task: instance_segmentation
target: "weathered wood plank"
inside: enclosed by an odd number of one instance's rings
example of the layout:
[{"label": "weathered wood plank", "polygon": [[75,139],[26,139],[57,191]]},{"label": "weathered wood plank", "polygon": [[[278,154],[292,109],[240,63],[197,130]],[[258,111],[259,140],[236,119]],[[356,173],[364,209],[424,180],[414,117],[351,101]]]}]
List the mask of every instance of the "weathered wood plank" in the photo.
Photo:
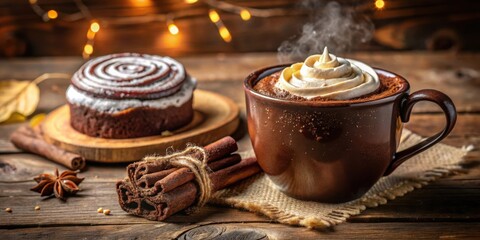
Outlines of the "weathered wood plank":
[{"label": "weathered wood plank", "polygon": [[[44,172],[53,173],[56,167],[61,171],[67,170],[66,168],[39,156],[27,153],[21,153],[17,154],[0,154],[0,170],[3,174],[0,175],[0,183],[10,183],[30,181],[37,175]],[[84,171],[79,174],[83,177],[87,177],[88,181],[99,182],[112,182],[118,179],[124,178],[126,174],[125,169],[127,165],[126,163],[111,164],[107,164],[88,162],[87,167]]]},{"label": "weathered wood plank", "polygon": [[[64,202],[53,197],[49,198],[42,198],[36,193],[28,190],[35,184],[33,181],[25,182],[19,182],[10,184],[0,183],[0,210],[0,228],[26,227],[43,226],[79,225],[132,224],[138,223],[145,224],[154,222],[127,214],[118,205],[114,178],[108,181],[91,179],[87,178],[79,187],[83,190],[75,196],[69,198]],[[177,214],[169,218],[166,222],[171,223],[225,222],[223,221],[230,221],[234,215],[235,220],[249,222],[271,222],[266,218],[262,217],[246,212],[234,209],[208,206],[196,213],[191,215],[186,215],[182,213]],[[107,216],[96,212],[99,207],[111,210],[111,215]],[[14,212],[8,213],[2,210],[6,208],[11,208]],[[33,210],[35,206],[40,206],[41,210],[37,211]]]},{"label": "weathered wood plank", "polygon": [[79,225],[73,226],[54,226],[46,228],[40,228],[36,227],[16,229],[0,229],[0,233],[7,239],[80,239],[135,239],[170,239],[183,225],[172,224],[156,223],[154,224],[127,224],[117,225],[83,226]]},{"label": "weathered wood plank", "polygon": [[[417,134],[427,137],[438,132],[444,128],[445,122],[445,118],[443,114],[413,114],[410,119],[410,121],[404,126]],[[456,125],[450,134],[446,139],[453,138],[457,139],[460,138],[465,138],[463,142],[458,142],[454,145],[461,147],[457,144],[468,144],[470,138],[474,139],[480,136],[480,116],[477,114],[458,114]]]},{"label": "weathered wood plank", "polygon": [[[13,213],[0,212],[0,228],[11,227],[72,225],[83,225],[87,224],[96,225],[111,224],[152,223],[147,220],[128,215],[120,209],[116,200],[117,198],[114,185],[116,179],[121,179],[125,175],[118,169],[104,169],[110,176],[93,177],[89,174],[100,173],[99,169],[92,169],[81,175],[88,177],[81,185],[82,191],[75,197],[70,197],[66,203],[54,198],[40,198],[37,193],[28,190],[36,184],[31,180],[22,182],[0,182],[0,210],[8,207],[13,209]],[[480,169],[476,168],[465,174],[440,180],[388,203],[377,208],[368,209],[363,213],[350,219],[351,222],[426,222],[433,221],[437,222],[454,221],[480,221],[480,210],[477,205],[480,200]],[[192,215],[177,214],[168,219],[168,223],[197,223],[214,222],[218,223],[231,221],[234,215],[235,221],[248,222],[271,222],[267,218],[235,209],[209,206]],[[99,207],[107,208],[113,211],[111,216],[105,216],[96,212]],[[33,211],[36,205],[42,206],[40,211]],[[66,214],[70,217],[60,221]]]},{"label": "weathered wood plank", "polygon": [[378,223],[374,224],[366,223],[346,223],[329,230],[319,231],[270,223],[245,223],[234,221],[230,223],[213,223],[187,226],[181,225],[172,225],[159,223],[118,225],[85,226],[67,226],[51,227],[47,229],[43,228],[0,229],[0,234],[7,239],[15,239],[19,238],[30,239],[44,238],[49,239],[77,239],[81,236],[87,239],[168,239],[176,238],[181,239],[290,239],[406,239],[475,239],[480,237],[480,223]]},{"label": "weathered wood plank", "polygon": [[[285,40],[292,36],[291,29],[301,29],[304,17],[300,16],[285,16],[266,18],[252,18],[249,22],[242,21],[237,14],[222,14],[222,20],[229,29],[233,40],[229,43],[224,42],[218,33],[218,29],[208,18],[208,8],[194,9],[192,10],[199,13],[189,18],[175,19],[175,23],[181,31],[178,35],[172,35],[168,32],[167,25],[165,21],[142,24],[140,28],[138,24],[119,26],[103,24],[100,32],[96,35],[95,40],[94,56],[99,56],[114,52],[120,52],[124,51],[163,54],[174,56],[184,56],[190,54],[203,54],[221,52],[233,53],[238,52],[273,51]],[[8,48],[0,46],[0,56],[4,55],[12,57],[17,56],[81,56],[83,48],[87,40],[85,35],[89,25],[88,21],[70,22],[57,21],[45,23],[39,17],[33,14],[14,20],[12,18],[4,20],[9,28],[3,28],[0,37],[5,39],[10,35],[17,35],[18,40],[29,46],[29,51],[19,50],[12,54],[8,54]],[[136,10],[136,15],[145,15],[155,9],[149,10]],[[124,10],[129,14],[133,10]],[[116,11],[115,15],[123,13]],[[263,31],[258,31],[259,27]]]},{"label": "weathered wood plank", "polygon": [[9,137],[14,130],[18,128],[21,124],[21,123],[17,124],[6,124],[0,125],[0,153],[13,153],[20,152],[22,151],[14,147],[14,145],[10,142]]},{"label": "weathered wood plank", "polygon": [[360,215],[350,218],[348,222],[387,222],[391,221],[400,222],[436,222],[457,221],[466,222],[464,221],[480,222],[480,208],[477,206],[480,201],[480,182],[478,179],[480,175],[480,170],[477,168],[466,174],[462,174],[455,177],[441,179],[434,182],[427,186],[409,193],[405,197],[401,197],[394,200],[385,205],[368,209]]},{"label": "weathered wood plank", "polygon": [[[260,236],[265,233],[267,239],[290,239],[294,238],[301,239],[414,239],[457,238],[474,238],[480,234],[479,232],[468,228],[469,227],[475,228],[478,223],[470,223],[460,227],[458,223],[445,223],[441,224],[421,223],[392,223],[370,224],[343,224],[338,226],[333,229],[322,231],[309,230],[262,223],[263,224],[218,224],[198,227],[187,232],[183,235],[180,235],[180,239],[200,239],[203,234],[215,232],[221,232],[219,239],[234,239],[235,234],[240,235],[238,239],[243,239],[241,235],[255,231]],[[214,231],[215,227],[218,231]],[[194,237],[199,235],[199,238]]]}]

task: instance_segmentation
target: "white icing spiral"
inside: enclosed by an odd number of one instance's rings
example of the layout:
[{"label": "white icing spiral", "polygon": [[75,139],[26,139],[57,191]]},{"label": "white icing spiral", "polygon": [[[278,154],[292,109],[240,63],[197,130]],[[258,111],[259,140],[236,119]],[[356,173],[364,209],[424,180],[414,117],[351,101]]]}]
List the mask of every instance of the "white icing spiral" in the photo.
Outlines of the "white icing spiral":
[{"label": "white icing spiral", "polygon": [[180,90],[186,78],[186,73],[182,65],[178,62],[171,58],[142,54],[126,53],[102,56],[91,60],[84,64],[72,77],[72,84],[78,89],[94,96],[98,97],[116,99],[153,99],[160,98],[171,95]]},{"label": "white icing spiral", "polygon": [[296,63],[284,69],[281,74],[279,81],[274,85],[278,88],[286,91],[293,95],[299,96],[308,99],[320,97],[329,99],[344,100],[360,97],[376,91],[380,85],[378,76],[372,68],[365,64],[354,60],[339,58],[332,54],[328,54],[328,49],[325,47],[323,54],[310,56],[302,63]]},{"label": "white icing spiral", "polygon": [[101,112],[114,113],[122,111],[130,108],[147,107],[161,109],[165,109],[172,106],[179,107],[192,98],[192,95],[196,85],[196,79],[189,77],[187,78],[179,91],[169,96],[157,99],[147,99],[143,100],[139,99],[114,99],[98,98],[85,93],[75,88],[74,86],[70,85],[67,90],[66,97],[69,103],[87,107]]}]

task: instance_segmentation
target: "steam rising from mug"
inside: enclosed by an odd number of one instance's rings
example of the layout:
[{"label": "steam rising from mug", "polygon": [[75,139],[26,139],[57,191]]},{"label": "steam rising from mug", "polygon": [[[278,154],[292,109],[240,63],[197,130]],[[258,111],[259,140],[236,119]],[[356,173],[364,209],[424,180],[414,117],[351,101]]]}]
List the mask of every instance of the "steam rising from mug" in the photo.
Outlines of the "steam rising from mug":
[{"label": "steam rising from mug", "polygon": [[278,49],[279,53],[278,56],[280,62],[287,62],[304,60],[309,55],[321,53],[324,47],[328,46],[329,50],[337,54],[341,54],[362,43],[368,42],[373,36],[374,30],[374,26],[368,17],[356,14],[352,8],[343,7],[337,2],[329,2],[325,4],[320,1],[310,0],[306,0],[302,2],[302,7],[308,9],[312,9],[312,20],[304,25],[300,36],[288,41],[284,41]]}]

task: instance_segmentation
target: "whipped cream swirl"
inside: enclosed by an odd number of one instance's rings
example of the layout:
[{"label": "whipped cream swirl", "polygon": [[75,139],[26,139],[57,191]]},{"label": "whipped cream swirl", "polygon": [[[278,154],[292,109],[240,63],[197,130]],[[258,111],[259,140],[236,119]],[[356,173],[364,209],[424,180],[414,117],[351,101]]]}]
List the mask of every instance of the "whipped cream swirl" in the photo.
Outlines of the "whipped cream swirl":
[{"label": "whipped cream swirl", "polygon": [[339,100],[345,100],[360,97],[372,93],[378,89],[380,85],[378,76],[372,68],[365,64],[354,60],[341,58],[329,53],[327,47],[325,47],[323,54],[310,56],[302,63],[296,63],[284,69],[275,87],[286,91],[293,95],[307,99],[318,98],[316,97]]}]

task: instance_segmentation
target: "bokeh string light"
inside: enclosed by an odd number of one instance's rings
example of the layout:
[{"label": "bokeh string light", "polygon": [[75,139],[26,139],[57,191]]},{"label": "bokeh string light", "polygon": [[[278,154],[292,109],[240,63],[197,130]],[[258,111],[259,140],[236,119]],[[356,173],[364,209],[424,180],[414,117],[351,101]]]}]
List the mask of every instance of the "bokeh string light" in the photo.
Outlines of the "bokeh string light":
[{"label": "bokeh string light", "polygon": [[84,46],[82,55],[85,59],[89,58],[93,51],[94,40],[96,35],[100,30],[100,25],[98,21],[96,20],[92,20],[90,24],[90,26],[87,32],[87,41],[85,45]]},{"label": "bokeh string light", "polygon": [[379,9],[383,9],[385,6],[385,1],[381,0],[375,0],[375,4],[374,2],[376,8]]},{"label": "bokeh string light", "polygon": [[246,9],[242,9],[240,12],[240,17],[241,15],[242,20],[246,21],[250,20],[251,16],[250,12]]},{"label": "bokeh string light", "polygon": [[[180,31],[179,27],[175,24],[174,19],[185,18],[195,15],[198,15],[198,11],[181,11],[165,14],[153,14],[141,16],[122,17],[110,18],[105,18],[94,20],[89,8],[80,0],[73,0],[77,6],[78,12],[70,14],[57,12],[59,10],[51,9],[46,11],[41,8],[39,4],[39,0],[28,0],[32,9],[37,15],[41,16],[44,21],[48,21],[56,19],[60,17],[64,21],[75,21],[85,19],[91,22],[90,26],[86,34],[87,40],[83,48],[83,58],[89,58],[93,51],[95,37],[100,29],[100,23],[105,26],[112,25],[126,25],[139,24],[160,21],[166,22],[167,28],[170,34],[177,35]],[[226,42],[232,42],[232,36],[227,27],[220,18],[219,14],[215,9],[230,13],[239,14],[242,20],[247,21],[253,16],[266,17],[284,15],[290,13],[285,9],[253,9],[255,14],[251,14],[252,8],[247,8],[228,3],[229,4],[214,0],[203,0],[203,2],[213,10],[209,10],[209,16],[211,20],[216,26],[220,37]],[[199,0],[185,0],[185,4],[194,4],[200,2]]]},{"label": "bokeh string light", "polygon": [[52,19],[56,19],[58,16],[58,14],[56,10],[49,10],[46,14],[46,18],[47,20]]},{"label": "bokeh string light", "polygon": [[209,17],[211,21],[211,22],[215,24],[218,30],[219,34],[224,41],[228,43],[229,42],[231,42],[232,38],[232,37],[229,30],[228,29],[224,24],[220,17],[220,16],[216,10],[212,9],[210,9],[209,12]]},{"label": "bokeh string light", "polygon": [[209,16],[210,20],[214,23],[216,23],[220,21],[220,17],[217,11],[213,9],[209,10]]},{"label": "bokeh string light", "polygon": [[87,43],[84,47],[84,53],[88,55],[91,55],[93,52],[93,46],[94,45],[90,44]]},{"label": "bokeh string light", "polygon": [[[86,35],[87,40],[83,48],[82,56],[87,59],[94,51],[94,44],[95,38],[102,26],[129,25],[141,24],[153,22],[165,22],[169,33],[175,35],[180,33],[179,27],[175,24],[174,20],[200,15],[198,10],[186,9],[164,14],[150,14],[139,16],[131,16],[110,18],[106,17],[101,18],[97,17],[94,19],[88,7],[80,0],[72,0],[78,8],[78,12],[70,13],[61,12],[55,9],[44,10],[39,4],[39,0],[28,0],[33,11],[42,18],[45,22],[53,20],[60,20],[69,22],[78,21],[83,19],[90,22]],[[258,17],[265,18],[278,16],[297,15],[305,14],[305,10],[296,10],[281,8],[264,8],[260,9],[241,6],[236,5],[232,3],[216,0],[184,0],[184,3],[190,5],[202,2],[210,8],[207,13],[211,21],[218,28],[218,33],[222,40],[228,43],[232,41],[232,36],[229,30],[220,17],[219,11],[229,13],[238,14],[243,21],[248,21],[253,17]],[[384,0],[374,0],[376,8],[380,9],[384,8],[385,4]]]},{"label": "bokeh string light", "polygon": [[172,35],[177,35],[179,33],[179,29],[175,23],[174,23],[173,19],[169,18],[167,21],[167,27],[169,31]]},{"label": "bokeh string light", "polygon": [[100,30],[100,26],[98,22],[92,22],[90,26],[90,31],[93,31],[91,32],[96,33]]}]

